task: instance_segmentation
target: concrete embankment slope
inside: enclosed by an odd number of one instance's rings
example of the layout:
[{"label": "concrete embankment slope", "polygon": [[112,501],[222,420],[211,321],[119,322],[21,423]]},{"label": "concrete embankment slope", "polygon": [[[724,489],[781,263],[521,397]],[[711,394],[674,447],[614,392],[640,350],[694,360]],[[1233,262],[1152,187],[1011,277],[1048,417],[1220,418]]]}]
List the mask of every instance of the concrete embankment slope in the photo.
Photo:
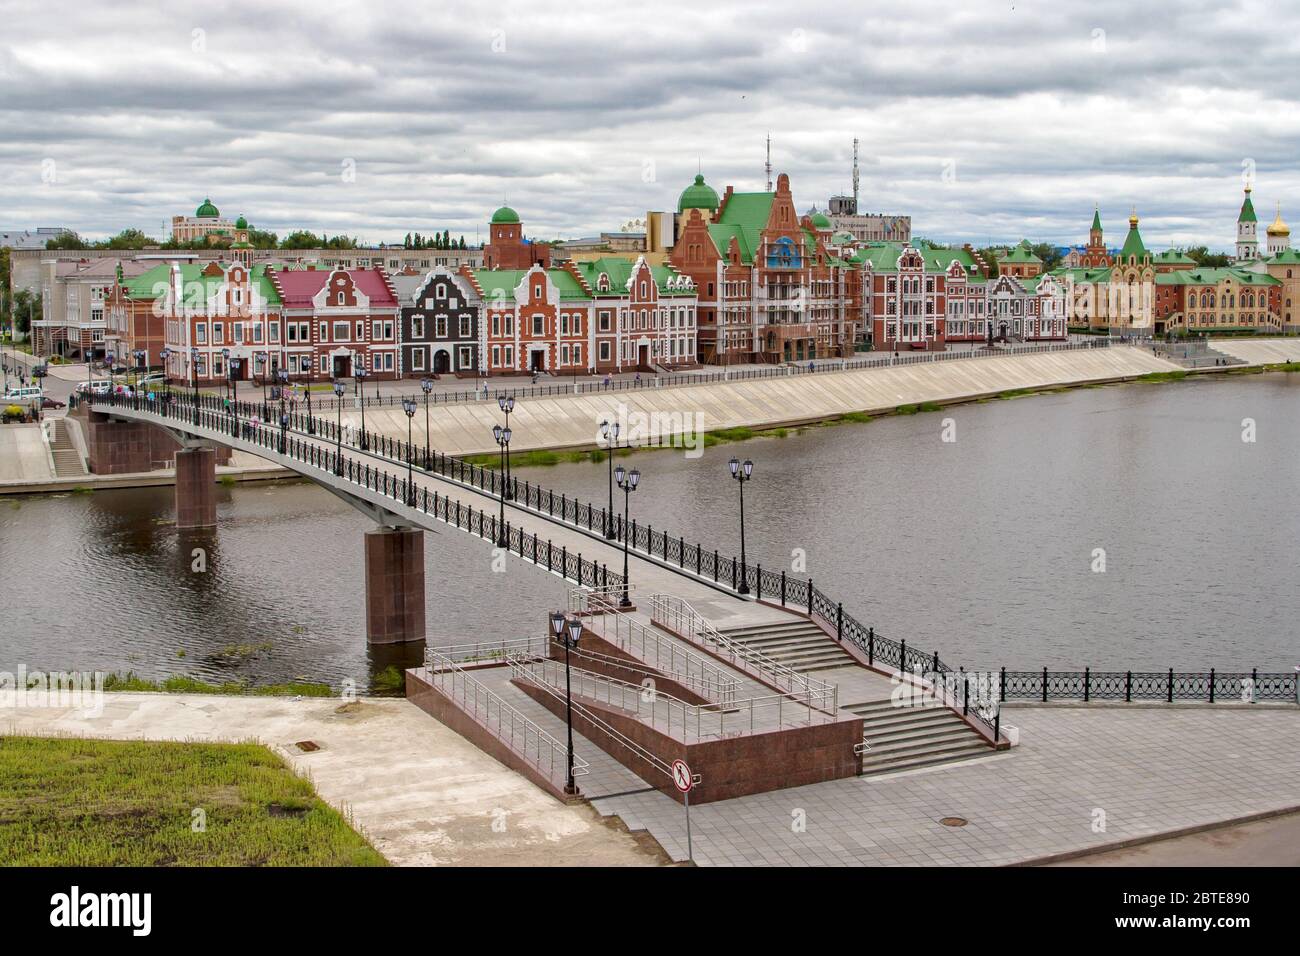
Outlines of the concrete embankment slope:
[{"label": "concrete embankment slope", "polygon": [[[638,416],[688,415],[686,428],[702,427],[706,431],[743,426],[755,428],[807,423],[855,412],[889,412],[901,405],[955,401],[997,394],[1007,390],[1122,380],[1180,368],[1141,349],[1122,346],[1102,349],[977,358],[726,383],[520,400],[511,418],[514,450],[577,448],[596,446],[599,421],[606,419],[636,422]],[[431,411],[431,446],[446,453],[467,454],[497,452],[491,430],[503,417],[494,404],[477,403],[436,407]],[[386,408],[366,410],[365,426],[405,440],[408,422],[402,410]],[[424,444],[424,414],[420,409],[411,423],[415,443]],[[343,422],[358,425],[361,419],[358,411],[344,411]]]},{"label": "concrete embankment slope", "polygon": [[1211,340],[1211,346],[1219,351],[1254,365],[1283,363],[1300,361],[1300,339],[1275,339],[1257,340],[1245,338],[1226,338]]}]

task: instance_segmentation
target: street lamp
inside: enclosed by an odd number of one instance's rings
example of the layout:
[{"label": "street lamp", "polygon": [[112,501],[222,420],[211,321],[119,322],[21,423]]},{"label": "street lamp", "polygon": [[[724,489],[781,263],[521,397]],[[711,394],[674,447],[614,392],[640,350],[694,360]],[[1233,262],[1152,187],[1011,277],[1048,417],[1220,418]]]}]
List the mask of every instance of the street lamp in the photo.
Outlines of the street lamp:
[{"label": "street lamp", "polygon": [[221,353],[226,364],[227,392],[227,398],[231,398],[231,385],[232,381],[230,375],[229,363],[230,363],[230,348],[222,348]]},{"label": "street lamp", "polygon": [[175,353],[168,347],[164,347],[158,352],[163,365],[163,373],[165,377],[165,382],[169,374],[168,363],[171,355]]},{"label": "street lamp", "polygon": [[336,397],[337,418],[336,431],[336,450],[335,475],[343,475],[341,452],[341,417],[342,397],[345,390],[343,384],[336,379],[333,384],[333,391]]},{"label": "street lamp", "polygon": [[408,419],[408,440],[406,453],[408,468],[407,493],[407,506],[415,507],[415,493],[413,483],[413,474],[412,429],[412,420],[417,408],[417,403],[414,398],[402,398],[402,408]]},{"label": "street lamp", "polygon": [[738,591],[742,594],[748,594],[750,590],[747,583],[744,525],[744,505],[743,490],[745,482],[752,479],[753,462],[747,458],[742,464],[736,457],[732,457],[728,464],[730,472],[733,478],[738,481],[740,494],[740,525],[741,559],[740,581]]},{"label": "street lamp", "polygon": [[[509,417],[515,406],[515,399],[513,395],[507,396],[500,396],[498,402],[500,408],[505,414],[505,428],[509,433]],[[507,498],[513,497],[510,491],[511,482],[510,479],[510,472],[509,451],[507,446],[506,450],[504,466],[505,492]]]},{"label": "street lamp", "polygon": [[357,367],[354,371],[354,378],[357,382],[361,408],[361,432],[360,447],[362,451],[368,450],[368,440],[365,428],[365,419],[364,415],[365,401],[364,389],[360,387],[367,373],[364,367]]},{"label": "street lamp", "polygon": [[622,532],[623,544],[623,568],[624,590],[619,606],[626,607],[631,607],[629,591],[630,584],[628,562],[629,533],[629,499],[631,492],[635,491],[639,485],[640,473],[636,468],[627,473],[621,463],[615,468],[615,478],[619,488],[624,489],[625,501]]},{"label": "street lamp", "polygon": [[508,455],[508,447],[511,436],[511,428],[503,428],[499,425],[493,425],[493,432],[494,438],[501,450],[501,459],[503,466],[501,473],[500,504],[500,513],[497,547],[508,547],[508,541],[505,530],[504,513],[504,505],[506,498],[506,485],[504,465]]},{"label": "street lamp", "polygon": [[[194,414],[194,422],[197,428],[200,420],[200,402],[197,384],[200,350],[196,347],[191,347],[190,360],[191,381],[193,392]],[[107,356],[109,362],[111,375],[112,354],[110,351]]]},{"label": "street lamp", "polygon": [[431,470],[432,466],[430,447],[429,397],[433,386],[433,381],[426,377],[421,380],[421,387],[424,394],[425,413],[426,423],[426,437],[425,446],[424,467],[426,471]]},{"label": "street lamp", "polygon": [[608,508],[606,516],[605,536],[607,540],[616,538],[614,527],[613,482],[613,465],[614,451],[617,447],[620,426],[618,422],[611,423],[603,420],[600,424],[600,436],[605,440],[608,450],[609,457],[608,470],[609,474],[608,481]]},{"label": "street lamp", "polygon": [[556,611],[550,615],[550,623],[554,639],[562,644],[565,649],[566,689],[566,721],[568,734],[567,749],[567,780],[564,792],[570,795],[577,793],[574,777],[574,757],[572,720],[570,662],[570,649],[577,647],[581,636],[582,626],[580,619],[574,618],[566,621],[564,613]]},{"label": "street lamp", "polygon": [[265,368],[267,361],[267,357],[265,353],[257,353],[254,358],[255,372],[256,377],[260,380],[263,392],[262,413],[261,417],[263,422],[269,423],[269,410],[267,402],[267,382],[265,374]]},{"label": "street lamp", "polygon": [[147,352],[142,349],[137,349],[132,352],[135,363],[135,390],[138,390],[141,374],[143,368],[144,362],[147,357]]},{"label": "street lamp", "polygon": [[307,421],[307,431],[309,435],[315,435],[315,429],[311,404],[311,378],[313,359],[312,355],[303,355],[300,359],[300,367],[304,377],[304,388],[306,395]]}]

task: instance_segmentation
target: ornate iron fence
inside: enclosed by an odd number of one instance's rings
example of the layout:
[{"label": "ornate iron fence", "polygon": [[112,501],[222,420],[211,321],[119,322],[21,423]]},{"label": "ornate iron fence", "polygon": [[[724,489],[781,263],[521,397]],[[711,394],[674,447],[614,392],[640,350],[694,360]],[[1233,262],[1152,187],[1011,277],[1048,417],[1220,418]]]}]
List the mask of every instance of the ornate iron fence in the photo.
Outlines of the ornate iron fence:
[{"label": "ornate iron fence", "polygon": [[1002,667],[997,678],[999,700],[1036,700],[1044,703],[1053,700],[1081,700],[1162,701],[1239,702],[1280,701],[1297,702],[1297,672],[1234,672],[1211,669],[1205,672],[1141,671],[1055,671],[1045,668],[1040,671],[1009,671]]}]

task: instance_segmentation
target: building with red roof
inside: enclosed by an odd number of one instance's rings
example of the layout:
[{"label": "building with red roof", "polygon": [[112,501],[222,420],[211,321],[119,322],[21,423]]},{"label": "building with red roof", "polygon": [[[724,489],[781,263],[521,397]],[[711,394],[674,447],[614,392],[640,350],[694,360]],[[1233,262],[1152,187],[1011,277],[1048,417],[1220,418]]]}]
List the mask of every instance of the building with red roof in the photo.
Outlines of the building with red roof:
[{"label": "building with red roof", "polygon": [[383,268],[339,268],[329,269],[267,269],[267,273],[280,299],[284,329],[282,340],[285,366],[290,375],[322,380],[351,377],[359,367],[378,378],[395,378],[398,374],[398,299]]}]

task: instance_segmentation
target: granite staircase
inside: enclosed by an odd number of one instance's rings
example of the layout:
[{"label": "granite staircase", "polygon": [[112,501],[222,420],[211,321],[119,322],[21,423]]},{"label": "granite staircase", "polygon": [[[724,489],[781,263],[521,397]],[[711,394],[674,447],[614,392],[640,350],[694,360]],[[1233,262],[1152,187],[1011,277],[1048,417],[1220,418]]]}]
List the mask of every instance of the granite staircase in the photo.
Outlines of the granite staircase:
[{"label": "granite staircase", "polygon": [[50,435],[50,449],[56,477],[74,477],[87,474],[85,465],[68,433],[68,424],[62,417],[52,420]]},{"label": "granite staircase", "polygon": [[809,621],[792,618],[789,622],[749,626],[723,630],[725,635],[800,673],[806,673],[854,664],[856,660],[818,626]]},{"label": "granite staircase", "polygon": [[862,717],[864,721],[863,739],[869,747],[863,755],[862,775],[872,775],[912,769],[976,757],[992,753],[992,745],[949,708],[932,704],[921,706],[898,706],[891,699],[845,705],[841,709]]}]

